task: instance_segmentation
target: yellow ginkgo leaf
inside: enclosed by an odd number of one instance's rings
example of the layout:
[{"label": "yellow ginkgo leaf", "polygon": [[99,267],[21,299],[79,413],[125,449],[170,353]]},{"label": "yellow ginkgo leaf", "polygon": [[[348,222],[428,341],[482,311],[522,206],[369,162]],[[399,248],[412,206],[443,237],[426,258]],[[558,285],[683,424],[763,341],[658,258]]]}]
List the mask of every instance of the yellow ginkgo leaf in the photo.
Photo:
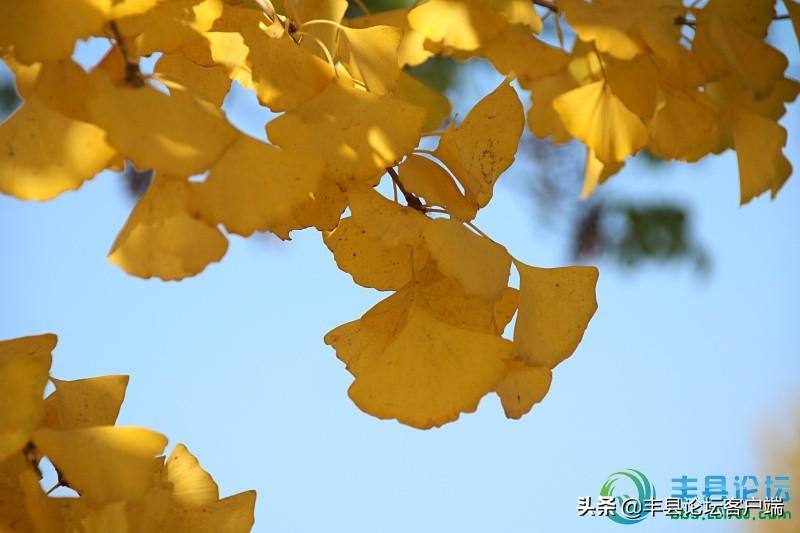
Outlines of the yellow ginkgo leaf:
[{"label": "yellow ginkgo leaf", "polygon": [[648,54],[642,54],[628,61],[616,60],[609,60],[605,65],[606,78],[612,93],[621,100],[625,107],[632,111],[644,121],[649,120],[655,112],[659,88],[657,68]]},{"label": "yellow ginkgo leaf", "polygon": [[221,105],[230,87],[231,79],[225,69],[219,66],[202,66],[191,61],[181,52],[162,54],[155,66],[155,72],[172,82],[176,83],[186,89],[192,94],[217,106]]},{"label": "yellow ginkgo leaf", "polygon": [[380,239],[389,245],[404,244],[415,246],[423,243],[423,233],[425,226],[432,221],[419,211],[391,201],[373,189],[365,186],[359,186],[348,189],[348,201],[354,222],[367,232],[373,238]]},{"label": "yellow ginkgo leaf", "polygon": [[341,220],[335,229],[322,235],[324,242],[333,254],[338,267],[352,276],[354,281],[360,285],[381,290],[396,290],[401,288],[412,280],[415,274],[428,259],[428,253],[424,247],[401,243],[392,244],[376,237],[356,223],[351,216]]},{"label": "yellow ginkgo leaf", "polygon": [[[205,182],[192,184],[200,215],[211,224],[224,224],[228,231],[247,237],[255,231],[271,231],[283,239],[287,239],[291,230],[300,229],[308,225],[305,220],[299,222],[294,210],[312,202],[322,216],[327,209],[334,209],[336,221],[344,206],[343,200],[336,205],[324,204],[324,195],[320,194],[323,186],[323,162],[312,155],[284,150],[241,134],[212,168]],[[316,224],[324,225],[331,218],[327,216]]]},{"label": "yellow ginkgo leaf", "polygon": [[109,18],[116,19],[144,13],[155,7],[160,2],[164,0],[111,0],[112,5]]},{"label": "yellow ginkgo leaf", "polygon": [[359,29],[342,27],[338,53],[340,60],[346,67],[351,76],[362,81],[370,91],[381,95],[389,93],[395,87],[401,72],[401,66],[398,60],[398,50],[402,37],[402,31],[398,28],[391,26],[384,25]]},{"label": "yellow ginkgo leaf", "polygon": [[83,183],[110,164],[116,152],[106,143],[104,131],[92,124],[71,119],[51,109],[35,95],[27,101],[8,118],[0,127],[0,191],[20,199],[33,200],[49,200],[65,191],[79,188]]},{"label": "yellow ginkgo leaf", "polygon": [[155,7],[143,13],[120,18],[116,23],[119,30],[123,37],[136,38],[137,47],[141,55],[149,55],[155,52],[172,52],[180,48],[182,44],[198,37],[203,32],[210,30],[215,20],[221,16],[223,8],[223,0],[171,0],[157,3]]},{"label": "yellow ginkgo leaf", "polygon": [[529,31],[536,33],[542,32],[543,22],[534,8],[534,3],[524,0],[488,0],[493,9],[505,17],[510,24],[523,26]]},{"label": "yellow ginkgo leaf", "polygon": [[92,35],[100,33],[111,8],[111,0],[26,0],[0,2],[0,50],[11,49],[16,59],[25,64],[52,61],[69,57],[72,53],[77,39],[86,39]]},{"label": "yellow ginkgo leaf", "polygon": [[72,59],[64,59],[47,63],[39,63],[29,66],[23,65],[9,58],[5,60],[15,76],[15,85],[20,96],[25,100],[35,97],[49,108],[69,118],[86,122],[89,121],[85,106],[85,102],[89,95],[91,88],[90,80],[86,72]]},{"label": "yellow ginkgo leaf", "polygon": [[45,412],[43,423],[47,427],[60,430],[77,429],[93,426],[108,425],[113,425],[116,421],[125,393],[128,382],[128,376],[122,375],[110,375],[99,377],[67,381],[50,378],[55,386],[55,391],[44,400]]},{"label": "yellow ginkgo leaf", "polygon": [[[312,38],[302,38],[301,47],[308,52],[324,57],[324,53],[317,42],[318,40],[333,54],[337,48],[337,40],[339,36],[339,30],[337,26],[342,20],[348,7],[348,2],[344,0],[283,0],[287,15],[302,31],[309,34]],[[316,23],[305,25],[306,22],[325,20],[334,23]]]},{"label": "yellow ginkgo leaf", "polygon": [[501,174],[513,163],[524,124],[524,111],[515,90],[510,86],[510,80],[505,80],[492,92],[475,105],[461,124],[457,127],[450,126],[443,134],[434,154],[447,166],[462,185],[468,198],[479,207],[486,206],[492,197],[494,184]]},{"label": "yellow ginkgo leaf", "polygon": [[719,134],[720,114],[713,101],[707,94],[693,90],[685,91],[661,86],[663,101],[650,123],[650,140],[648,148],[653,154],[665,159],[675,159],[692,162],[714,151]]},{"label": "yellow ginkgo leaf", "polygon": [[43,414],[43,394],[51,363],[51,353],[57,342],[56,336],[51,334],[40,335],[0,341],[0,464],[13,454],[20,451],[28,442],[31,435],[38,425]]},{"label": "yellow ginkgo leaf", "polygon": [[507,286],[500,299],[495,303],[494,310],[494,319],[497,333],[502,334],[509,323],[517,312],[519,303],[519,290]]},{"label": "yellow ginkgo leaf", "polygon": [[33,444],[48,457],[68,481],[71,486],[90,502],[100,504],[125,499],[134,499],[142,495],[153,483],[153,465],[156,456],[162,452],[167,442],[163,435],[149,430],[131,427],[97,426],[67,431],[59,431],[43,428],[36,431],[33,436]]},{"label": "yellow ginkgo leaf", "polygon": [[534,404],[542,401],[549,389],[552,377],[552,370],[539,366],[528,366],[522,362],[510,359],[507,363],[508,372],[504,378],[496,387],[495,391],[500,398],[506,417],[513,419],[519,419],[530,411]]},{"label": "yellow ginkgo leaf", "polygon": [[482,49],[482,53],[495,67],[498,71],[507,75],[514,73],[521,86],[528,89],[532,82],[556,73],[564,68],[569,58],[568,54],[562,50],[545,43],[521,28],[511,27],[504,31]]},{"label": "yellow ginkgo leaf", "polygon": [[506,288],[499,299],[491,301],[481,296],[470,295],[466,293],[461,282],[440,272],[436,264],[430,261],[417,272],[413,285],[415,303],[438,320],[460,329],[500,336],[513,314],[511,310],[514,289]]},{"label": "yellow ginkgo leaf", "polygon": [[219,499],[218,487],[211,476],[201,467],[196,457],[189,452],[185,445],[179,443],[175,447],[166,461],[166,478],[172,485],[172,496],[178,504],[184,507],[196,507],[214,502]]},{"label": "yellow ginkgo leaf", "polygon": [[387,25],[402,30],[402,38],[397,51],[398,64],[403,65],[417,66],[433,56],[433,52],[425,48],[425,37],[410,27],[407,16],[410,8],[389,10],[350,19],[346,21],[347,26],[353,28],[366,28],[374,26]]},{"label": "yellow ginkgo leaf", "polygon": [[788,66],[788,61],[782,53],[762,40],[753,36],[731,20],[711,13],[700,13],[698,17],[695,42],[695,51],[713,78],[722,78],[729,72],[736,76],[742,83],[752,88],[759,98],[769,94]]},{"label": "yellow ginkgo leaf", "polygon": [[563,11],[570,25],[582,41],[593,42],[599,51],[608,53],[618,58],[628,60],[645,51],[643,43],[631,35],[635,9],[624,10],[619,8],[611,3],[600,5],[596,3],[589,3],[582,0],[559,0],[559,9]]},{"label": "yellow ginkgo leaf", "polygon": [[250,51],[246,44],[242,33],[226,32],[205,32],[201,38],[184,45],[181,50],[192,62],[205,66],[217,66],[224,69],[227,73],[229,78],[238,82],[245,88],[255,90],[256,86],[253,81],[251,68],[247,57],[255,57],[257,53],[250,56]]},{"label": "yellow ginkgo leaf", "polygon": [[136,87],[114,84],[103,72],[94,72],[93,77],[94,91],[87,105],[92,121],[106,131],[109,143],[140,169],[152,168],[173,176],[190,176],[207,170],[220,156],[237,135],[234,129],[227,121],[222,111],[208,102],[195,98],[184,91],[173,89],[169,96],[148,85]]},{"label": "yellow ginkgo leaf", "polygon": [[251,531],[254,521],[254,509],[256,501],[256,491],[247,491],[232,496],[196,507],[174,507],[162,525],[162,531],[167,531],[175,533],[247,533]]},{"label": "yellow ginkgo leaf", "polygon": [[769,190],[774,198],[791,175],[792,167],[782,151],[787,139],[787,131],[776,122],[741,107],[733,107],[730,118],[733,141],[736,151],[739,168],[740,188],[740,197],[742,205]]},{"label": "yellow ginkgo leaf", "polygon": [[553,99],[578,87],[576,81],[566,69],[556,74],[539,79],[530,83],[528,87],[531,91],[532,104],[527,114],[527,124],[532,133],[541,139],[550,136],[552,144],[562,144],[568,142],[572,137],[565,127],[559,115],[553,107]]},{"label": "yellow ginkgo leaf", "polygon": [[[331,85],[334,74],[332,68],[323,60],[295,44],[288,34],[276,39],[271,38],[257,28],[247,25],[242,27],[244,43],[249,49],[247,62],[252,73],[252,82],[260,102],[275,112],[291,110],[310,100]],[[216,57],[220,52],[213,48]]]},{"label": "yellow ginkgo leaf", "polygon": [[505,361],[512,351],[509,341],[496,336],[458,328],[441,321],[415,303],[414,288],[410,287],[377,304],[359,320],[336,328],[325,336],[325,342],[333,346],[355,379],[349,390],[349,395],[362,410],[379,418],[395,418],[402,423],[423,429],[441,425],[457,419],[461,412],[474,412],[482,396],[493,389],[505,374]]},{"label": "yellow ginkgo leaf", "polygon": [[488,300],[498,300],[507,286],[511,262],[511,258],[505,248],[485,237],[478,235],[465,227],[461,222],[454,219],[436,219],[425,225],[424,238],[431,256],[442,273],[459,281],[468,295],[480,296]]},{"label": "yellow ginkgo leaf", "polygon": [[727,0],[709,0],[702,9],[703,16],[710,13],[734,23],[749,34],[760,39],[765,37],[775,15],[775,0],[740,0],[736,2],[731,2]]},{"label": "yellow ginkgo leaf", "polygon": [[[27,507],[25,486],[26,482],[26,473],[32,473],[32,466],[23,453],[15,453],[0,461],[0,530],[10,532],[33,532],[37,530],[32,517]],[[38,479],[36,483],[38,487]]]},{"label": "yellow ginkgo leaf", "polygon": [[619,163],[646,145],[648,141],[648,130],[639,117],[627,108],[604,81],[598,81],[563,94],[553,101],[553,106],[560,117],[567,131],[593,149],[600,161],[607,164]]},{"label": "yellow ginkgo leaf", "polygon": [[411,154],[398,166],[398,174],[400,181],[406,190],[425,199],[428,204],[443,206],[452,215],[462,221],[468,221],[475,217],[476,207],[465,198],[448,172],[437,163],[432,160],[417,154]]},{"label": "yellow ginkgo leaf", "polygon": [[598,272],[596,268],[577,266],[558,268],[539,268],[515,262],[520,275],[519,311],[514,330],[514,343],[517,354],[529,365],[553,368],[572,354],[578,345],[590,320],[597,308],[595,293]]},{"label": "yellow ginkgo leaf", "polygon": [[217,228],[200,219],[192,202],[189,183],[184,180],[157,175],[147,191],[134,208],[111,248],[108,259],[129,274],[143,278],[158,277],[164,280],[177,280],[200,273],[209,263],[221,260],[227,250],[227,240]]},{"label": "yellow ginkgo leaf", "polygon": [[348,80],[337,80],[324,91],[296,109],[288,112],[267,124],[267,134],[271,141],[285,148],[316,154],[326,160],[326,175],[338,183],[361,181],[374,184],[387,167],[393,164],[417,145],[425,118],[425,110],[390,96],[382,96],[356,89]]},{"label": "yellow ginkgo leaf", "polygon": [[427,115],[422,128],[423,133],[435,132],[450,115],[451,111],[451,104],[447,97],[406,72],[402,72],[393,93],[395,97],[422,108],[426,111]]},{"label": "yellow ginkgo leaf", "polygon": [[581,195],[582,199],[587,199],[594,191],[598,186],[602,184],[612,176],[616,174],[624,167],[625,163],[620,162],[605,164],[599,160],[594,152],[591,148],[587,147],[586,152],[586,158],[584,168],[584,180]]},{"label": "yellow ginkgo leaf", "polygon": [[477,50],[489,42],[508,26],[508,20],[494,9],[491,2],[484,0],[429,0],[411,9],[408,15],[408,20],[411,27],[429,40],[448,48],[468,51]]}]

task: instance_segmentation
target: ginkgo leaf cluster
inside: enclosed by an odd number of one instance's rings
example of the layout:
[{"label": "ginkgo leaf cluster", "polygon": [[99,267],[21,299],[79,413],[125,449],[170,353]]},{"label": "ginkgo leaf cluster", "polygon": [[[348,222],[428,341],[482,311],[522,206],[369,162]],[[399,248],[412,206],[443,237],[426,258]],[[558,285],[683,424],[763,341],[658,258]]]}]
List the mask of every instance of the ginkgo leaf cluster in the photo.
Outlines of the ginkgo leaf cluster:
[{"label": "ginkgo leaf cluster", "polygon": [[[348,18],[346,0],[161,0],[33,0],[0,6],[0,53],[13,72],[24,103],[0,128],[0,191],[26,200],[47,200],[78,187],[104,169],[120,169],[125,160],[156,174],[111,247],[110,260],[132,276],[178,280],[198,273],[227,253],[227,234],[248,235],[266,230],[284,239],[304,227],[319,230],[338,267],[360,285],[392,293],[359,319],[334,329],[325,338],[355,378],[349,394],[363,411],[421,428],[439,426],[473,410],[486,394],[497,393],[508,417],[519,418],[548,392],[553,368],[574,352],[596,308],[597,269],[590,267],[539,268],[524,264],[476,227],[474,219],[491,201],[496,183],[515,161],[524,127],[559,144],[575,138],[587,146],[585,196],[621,169],[629,157],[645,148],[662,158],[691,161],[732,147],[739,160],[742,203],[768,190],[775,196],[792,170],[782,151],[787,134],[778,121],[800,86],[785,76],[786,58],[764,39],[775,14],[773,2],[712,0],[701,7],[686,7],[678,0],[560,0],[537,6],[526,0],[427,0],[406,8]],[[507,78],[456,121],[448,98],[411,76],[406,67],[419,65],[436,55],[488,61]],[[264,125],[269,143],[249,137],[229,123],[220,106],[234,81],[253,91],[261,104],[279,115]],[[71,59],[76,40],[107,37],[112,47],[97,64],[83,69]],[[540,38],[544,16],[555,19],[561,36],[568,25],[576,36],[570,51]],[[139,58],[158,54],[153,75],[140,71]],[[531,98],[527,119],[513,79]],[[380,181],[392,182],[394,199],[377,192]],[[421,150],[422,138],[439,136],[435,149]],[[512,267],[519,273],[519,288],[509,286]],[[516,316],[513,334],[503,332]]]},{"label": "ginkgo leaf cluster", "polygon": [[[168,439],[161,434],[147,429],[115,425],[128,383],[128,376],[114,375],[68,381],[53,378],[49,374],[56,337],[49,334],[0,341],[0,530],[37,533],[144,532],[154,531],[234,533],[251,531],[256,493],[251,491],[220,499],[217,484],[183,444],[177,444],[167,458],[163,454]],[[58,477],[57,484],[45,492],[41,483],[44,460],[52,464]],[[58,487],[70,487],[78,496],[52,496],[49,492]],[[54,389],[45,398],[45,388],[49,380]]]}]

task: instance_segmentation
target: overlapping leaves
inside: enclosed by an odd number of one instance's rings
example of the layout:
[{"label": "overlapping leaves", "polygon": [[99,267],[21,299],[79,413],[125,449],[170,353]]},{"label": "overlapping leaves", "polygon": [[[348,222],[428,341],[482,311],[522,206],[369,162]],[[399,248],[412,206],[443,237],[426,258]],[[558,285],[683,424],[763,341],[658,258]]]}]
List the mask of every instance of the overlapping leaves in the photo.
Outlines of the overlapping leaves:
[{"label": "overlapping leaves", "polygon": [[[524,0],[428,0],[408,8],[347,19],[344,0],[301,1],[145,0],[37,0],[0,7],[0,52],[13,71],[24,103],[0,128],[0,191],[23,199],[46,200],[77,187],[104,169],[119,169],[125,160],[156,175],[111,248],[110,259],[131,275],[173,280],[196,274],[227,252],[226,232],[245,236],[267,230],[287,240],[292,231],[313,227],[320,231],[338,266],[361,285],[394,293],[357,320],[332,330],[326,337],[355,378],[349,394],[364,411],[419,427],[439,426],[475,409],[484,394],[498,393],[507,415],[518,419],[547,394],[553,368],[574,352],[595,309],[596,270],[588,267],[541,269],[523,264],[473,225],[478,212],[490,203],[498,179],[514,162],[526,117],[512,80],[532,95],[526,123],[533,133],[561,144],[574,138],[587,145],[585,196],[621,169],[629,157],[645,148],[661,158],[691,161],[731,148],[738,153],[742,203],[764,192],[777,194],[792,170],[782,153],[787,133],[777,122],[800,86],[785,76],[786,59],[763,39],[774,14],[774,2],[755,0],[744,10],[722,0],[687,9],[679,0],[561,0],[545,3],[560,24],[568,24],[577,35],[571,51],[539,38],[543,10]],[[450,120],[450,101],[403,70],[436,55],[486,59],[508,78],[458,120]],[[237,132],[219,108],[233,81],[254,91],[261,104],[280,115],[264,125],[269,144]],[[70,59],[75,41],[92,36],[111,38],[114,46],[98,64],[85,71]],[[153,76],[139,72],[139,57],[160,53]],[[384,197],[373,187],[390,180],[400,201]],[[428,134],[441,136],[434,150],[419,150],[421,139]],[[512,265],[519,274],[519,289],[508,286]],[[512,340],[502,334],[516,315]],[[796,4],[786,4],[796,23]]]},{"label": "overlapping leaves", "polygon": [[[144,428],[114,426],[126,391],[129,377],[116,375],[66,381],[49,377],[51,353],[57,341],[53,334],[0,341],[0,523],[0,530],[24,532],[66,532],[157,531],[233,533],[249,531],[253,524],[255,492],[251,491],[220,499],[217,485],[183,444],[176,445],[166,459],[162,454],[168,440],[162,435]],[[72,488],[78,497],[53,497],[41,487],[41,467],[45,458],[53,465],[58,476],[57,486]],[[53,393],[43,396],[48,379],[54,386]]]}]

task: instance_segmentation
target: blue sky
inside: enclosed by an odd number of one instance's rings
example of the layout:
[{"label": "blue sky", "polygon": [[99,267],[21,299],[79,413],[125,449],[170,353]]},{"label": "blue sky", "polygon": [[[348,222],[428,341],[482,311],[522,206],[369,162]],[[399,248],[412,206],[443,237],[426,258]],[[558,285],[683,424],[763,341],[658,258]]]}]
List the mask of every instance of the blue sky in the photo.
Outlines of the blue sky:
[{"label": "blue sky", "polygon": [[[596,494],[610,472],[638,467],[653,481],[660,495],[670,492],[671,476],[769,474],[757,437],[766,422],[782,425],[796,404],[800,364],[800,181],[794,176],[774,202],[765,197],[738,208],[738,176],[733,152],[692,165],[674,164],[653,168],[635,161],[605,186],[609,195],[627,198],[674,199],[690,206],[698,236],[711,254],[712,273],[705,279],[686,266],[624,270],[602,262],[598,293],[599,309],[575,355],[556,369],[550,395],[521,421],[505,420],[496,397],[484,398],[478,411],[440,429],[422,432],[359,412],[345,394],[351,378],[322,338],[327,331],[362,314],[384,295],[358,286],[336,266],[316,231],[297,232],[285,246],[267,238],[245,240],[233,236],[227,256],[197,277],[176,283],[131,278],[104,259],[131,206],[118,176],[103,173],[80,189],[43,204],[0,197],[0,339],[52,331],[59,335],[52,375],[68,379],[115,373],[132,375],[119,423],[155,428],[170,436],[170,446],[183,441],[215,477],[224,496],[255,487],[258,492],[256,532],[450,532],[617,531],[622,527],[602,518],[577,518],[575,508],[578,496]],[[500,179],[492,204],[478,216],[477,224],[522,260],[543,267],[567,262],[566,243],[538,223],[524,190],[525,175],[516,166]],[[501,79],[478,67],[453,96],[461,115]],[[250,132],[259,132],[267,114],[254,112],[251,95],[239,94],[226,105],[233,123]],[[634,526],[641,531],[732,531],[734,523],[677,523],[659,517]],[[783,121],[790,133],[787,154],[795,169],[800,167],[800,107],[794,104]],[[791,52],[792,35],[780,35]]]}]

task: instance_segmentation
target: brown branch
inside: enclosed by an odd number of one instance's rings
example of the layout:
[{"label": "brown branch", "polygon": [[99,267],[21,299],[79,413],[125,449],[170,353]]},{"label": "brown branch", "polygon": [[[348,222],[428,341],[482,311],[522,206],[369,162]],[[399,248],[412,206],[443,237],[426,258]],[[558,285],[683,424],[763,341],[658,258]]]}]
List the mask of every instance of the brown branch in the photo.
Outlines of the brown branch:
[{"label": "brown branch", "polygon": [[131,59],[126,46],[115,20],[111,20],[109,24],[111,31],[123,58],[125,65],[125,79],[126,83],[134,87],[142,87],[144,84],[144,80],[140,70],[138,62],[131,60]]},{"label": "brown branch", "polygon": [[423,212],[425,210],[419,198],[406,190],[400,181],[397,172],[391,167],[387,167],[386,170],[391,177],[393,182],[403,195],[408,206],[416,210]]},{"label": "brown branch", "polygon": [[559,8],[555,2],[551,0],[532,0],[534,4],[538,6],[543,7],[556,14],[559,12]]}]

